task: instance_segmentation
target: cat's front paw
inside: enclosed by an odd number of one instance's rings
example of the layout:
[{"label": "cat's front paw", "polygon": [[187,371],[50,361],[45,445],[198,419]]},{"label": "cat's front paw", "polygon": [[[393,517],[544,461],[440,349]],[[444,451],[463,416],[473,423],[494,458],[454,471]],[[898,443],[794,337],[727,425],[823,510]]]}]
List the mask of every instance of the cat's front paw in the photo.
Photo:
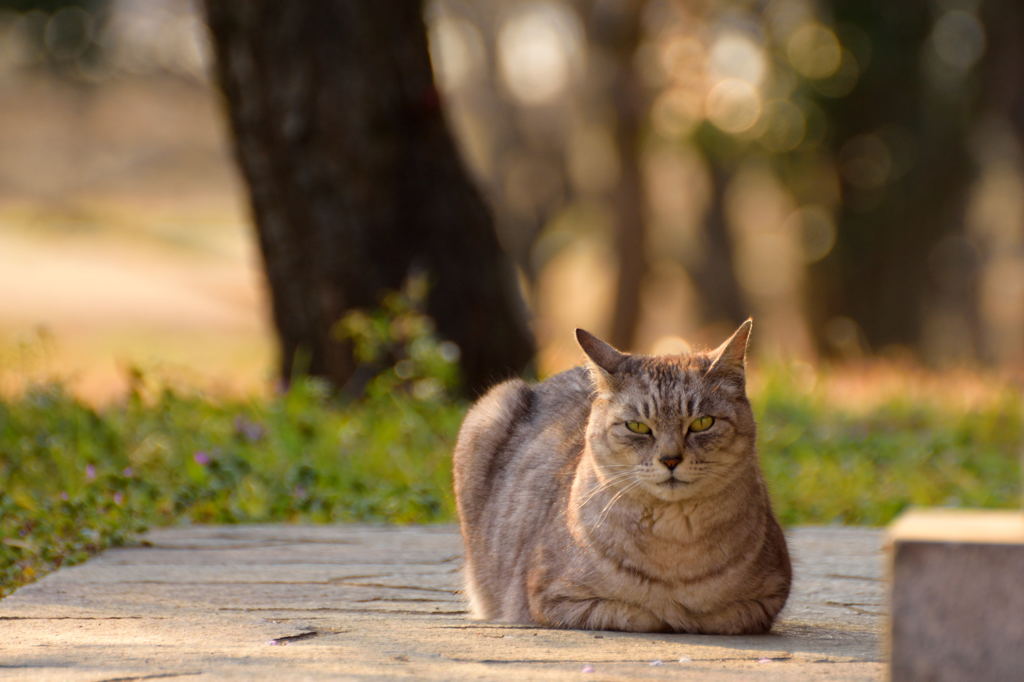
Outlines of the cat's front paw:
[{"label": "cat's front paw", "polygon": [[713,613],[701,614],[698,618],[698,627],[694,631],[704,634],[733,635],[751,635],[767,633],[771,628],[779,608],[771,609],[759,600],[744,600],[736,602],[721,610]]},{"label": "cat's front paw", "polygon": [[597,630],[611,630],[631,632],[668,632],[673,629],[660,618],[651,612],[631,604],[611,599],[556,596],[546,596],[535,610],[534,616],[539,624],[568,629]]}]

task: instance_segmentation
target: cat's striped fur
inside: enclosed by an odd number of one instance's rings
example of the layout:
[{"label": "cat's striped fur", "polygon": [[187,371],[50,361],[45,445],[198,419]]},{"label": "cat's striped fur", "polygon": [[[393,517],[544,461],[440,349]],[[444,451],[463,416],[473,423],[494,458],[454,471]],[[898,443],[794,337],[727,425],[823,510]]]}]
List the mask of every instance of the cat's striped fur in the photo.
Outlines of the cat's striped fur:
[{"label": "cat's striped fur", "polygon": [[[750,327],[749,320],[716,351],[675,356],[624,355],[584,331],[576,334],[591,363],[589,369],[575,368],[532,386],[516,379],[496,386],[471,409],[463,422],[454,456],[455,489],[466,552],[466,591],[475,618],[570,628],[734,634],[767,632],[788,596],[792,572],[784,537],[772,511],[755,452],[755,424],[745,392],[744,358]],[[691,426],[701,416],[714,416],[713,426],[699,433]],[[643,422],[652,432],[639,435],[626,427],[626,422]]]}]

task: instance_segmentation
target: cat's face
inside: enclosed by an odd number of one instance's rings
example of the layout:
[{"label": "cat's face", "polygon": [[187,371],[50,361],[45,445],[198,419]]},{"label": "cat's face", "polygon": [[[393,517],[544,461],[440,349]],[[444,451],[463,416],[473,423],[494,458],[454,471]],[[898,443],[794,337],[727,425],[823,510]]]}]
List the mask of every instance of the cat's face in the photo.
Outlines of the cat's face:
[{"label": "cat's face", "polygon": [[745,324],[726,344],[713,353],[656,357],[623,355],[593,337],[579,339],[592,360],[596,393],[586,435],[601,477],[629,495],[646,496],[669,502],[695,498],[718,490],[754,457],[754,420],[745,392],[743,359],[750,324]]}]

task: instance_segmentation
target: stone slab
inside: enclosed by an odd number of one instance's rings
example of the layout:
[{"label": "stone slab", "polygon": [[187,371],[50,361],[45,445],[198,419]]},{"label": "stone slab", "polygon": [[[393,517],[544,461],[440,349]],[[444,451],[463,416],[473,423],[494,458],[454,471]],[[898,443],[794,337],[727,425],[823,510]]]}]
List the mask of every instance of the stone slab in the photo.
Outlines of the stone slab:
[{"label": "stone slab", "polygon": [[891,649],[891,677],[895,680],[956,680],[1024,680],[1024,511],[912,510],[896,520],[890,529],[892,590]]},{"label": "stone slab", "polygon": [[140,546],[110,550],[82,565],[62,569],[0,601],[0,679],[108,682],[133,679],[260,680],[522,679],[539,680],[725,679],[750,680],[880,680],[885,671],[880,642],[885,620],[882,539],[880,531],[848,528],[800,528],[789,532],[796,572],[793,596],[772,634],[760,636],[731,637],[548,630],[468,621],[459,589],[461,545],[457,529],[451,526],[404,527],[267,525],[263,526],[199,526],[154,530]]}]

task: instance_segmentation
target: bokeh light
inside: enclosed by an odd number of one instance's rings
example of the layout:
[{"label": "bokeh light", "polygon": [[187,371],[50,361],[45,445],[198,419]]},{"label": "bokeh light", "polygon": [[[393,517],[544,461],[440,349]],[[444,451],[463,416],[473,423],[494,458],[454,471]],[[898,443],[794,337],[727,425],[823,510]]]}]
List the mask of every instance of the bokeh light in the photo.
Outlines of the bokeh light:
[{"label": "bokeh light", "polygon": [[831,212],[823,206],[815,204],[803,205],[786,218],[787,230],[794,232],[798,235],[804,258],[805,263],[814,263],[826,257],[831,251],[835,244],[837,233],[835,222]]},{"label": "bokeh light", "polygon": [[777,99],[770,101],[765,105],[764,118],[764,128],[760,139],[762,143],[770,152],[777,153],[790,151],[798,147],[805,139],[807,124],[803,111],[790,100]]},{"label": "bokeh light", "polygon": [[761,96],[756,88],[746,81],[734,78],[727,78],[714,85],[708,93],[706,103],[706,115],[709,121],[722,130],[728,133],[737,134],[749,131],[758,123],[762,112]]},{"label": "bokeh light", "polygon": [[505,84],[514,97],[524,104],[539,105],[550,103],[564,91],[570,78],[580,73],[582,68],[581,31],[577,17],[561,4],[545,2],[530,2],[516,7],[501,29],[498,38],[498,54],[501,73]]},{"label": "bokeh light", "polygon": [[681,139],[690,133],[703,118],[702,103],[698,93],[682,88],[671,88],[659,93],[652,106],[651,118],[654,129],[662,136],[667,139]]},{"label": "bokeh light", "polygon": [[767,64],[762,50],[759,45],[745,33],[730,30],[723,32],[714,39],[708,55],[708,73],[713,82],[729,78],[739,79],[755,86],[760,85],[764,80],[767,70]]},{"label": "bokeh light", "polygon": [[786,53],[790,63],[796,71],[807,78],[816,79],[827,78],[836,72],[842,61],[842,53],[839,40],[831,29],[817,22],[807,22],[798,27],[790,36],[786,43]]},{"label": "bokeh light", "polygon": [[986,42],[985,31],[975,13],[957,9],[944,12],[936,21],[929,40],[931,47],[944,65],[962,72],[972,67],[984,54]]}]

